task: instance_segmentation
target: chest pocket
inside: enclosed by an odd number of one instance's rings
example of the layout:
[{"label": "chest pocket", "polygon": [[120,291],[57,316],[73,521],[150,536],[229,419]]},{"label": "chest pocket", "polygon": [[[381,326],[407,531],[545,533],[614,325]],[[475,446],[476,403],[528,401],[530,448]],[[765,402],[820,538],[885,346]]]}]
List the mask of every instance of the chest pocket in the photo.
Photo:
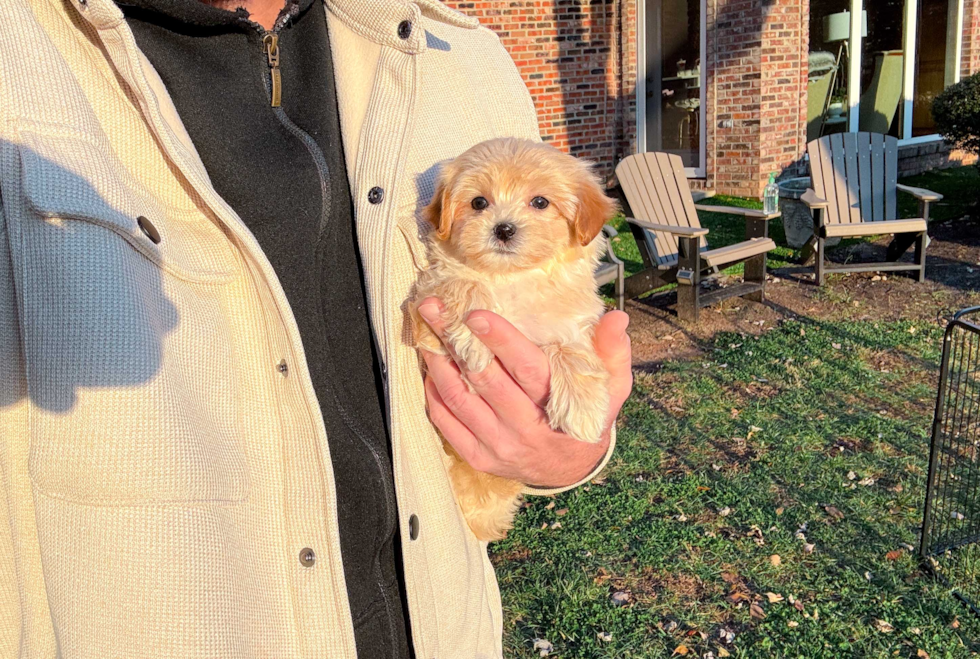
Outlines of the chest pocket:
[{"label": "chest pocket", "polygon": [[240,501],[247,496],[248,480],[243,447],[241,377],[236,357],[235,296],[241,281],[238,257],[223,232],[198,209],[171,205],[151,195],[108,148],[82,136],[56,133],[23,133],[18,150],[22,176],[22,218],[15,237],[16,279],[21,302],[28,394],[31,398],[29,471],[35,487],[47,495],[90,505],[126,505]]}]

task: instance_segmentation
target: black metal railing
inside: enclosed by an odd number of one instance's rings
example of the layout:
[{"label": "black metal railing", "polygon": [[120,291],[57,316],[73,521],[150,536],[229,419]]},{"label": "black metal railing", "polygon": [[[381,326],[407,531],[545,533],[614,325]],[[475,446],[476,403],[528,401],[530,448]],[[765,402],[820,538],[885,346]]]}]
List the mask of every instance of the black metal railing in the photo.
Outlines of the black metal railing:
[{"label": "black metal railing", "polygon": [[944,337],[939,386],[932,432],[927,488],[920,549],[920,555],[932,572],[951,587],[954,593],[980,616],[980,549],[976,544],[980,539],[980,326],[973,319],[980,319],[980,306],[957,312],[947,327]]}]

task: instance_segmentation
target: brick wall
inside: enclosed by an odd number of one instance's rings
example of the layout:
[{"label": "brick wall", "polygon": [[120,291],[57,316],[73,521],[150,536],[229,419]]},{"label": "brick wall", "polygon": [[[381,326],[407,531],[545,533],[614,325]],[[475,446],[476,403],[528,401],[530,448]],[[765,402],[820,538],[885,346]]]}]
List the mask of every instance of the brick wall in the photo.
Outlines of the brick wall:
[{"label": "brick wall", "polygon": [[980,71],[980,0],[964,0],[962,54],[961,73],[964,77]]},{"label": "brick wall", "polygon": [[635,79],[636,75],[636,0],[444,0],[447,5],[479,19],[482,24],[495,31],[515,61],[532,95],[537,111],[542,138],[559,148],[596,162],[602,177],[610,178],[615,163],[632,151],[636,135]]},{"label": "brick wall", "polygon": [[[534,98],[543,139],[570,153],[597,162],[599,173],[611,183],[614,165],[636,149],[637,3],[646,0],[443,0],[448,5],[478,19],[496,32],[514,59]],[[707,41],[703,68],[706,72],[706,179],[691,181],[695,187],[709,187],[723,194],[758,197],[771,171],[784,176],[802,174],[806,134],[806,90],[809,0],[706,0]],[[902,149],[903,174],[964,162],[963,156],[937,144]],[[980,0],[964,0],[963,74],[980,71]]]}]

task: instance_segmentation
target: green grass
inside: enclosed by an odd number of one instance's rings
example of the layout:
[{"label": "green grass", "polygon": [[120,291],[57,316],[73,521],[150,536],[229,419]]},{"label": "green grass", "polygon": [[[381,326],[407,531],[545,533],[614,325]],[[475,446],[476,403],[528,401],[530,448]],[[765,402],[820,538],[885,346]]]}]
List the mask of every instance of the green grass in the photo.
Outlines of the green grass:
[{"label": "green grass", "polygon": [[[668,362],[656,373],[638,372],[635,391],[623,410],[616,454],[600,480],[552,499],[532,497],[507,540],[492,547],[505,603],[505,656],[536,657],[534,638],[549,639],[555,656],[570,658],[668,657],[683,645],[689,656],[784,657],[916,657],[920,648],[932,658],[972,656],[971,640],[980,637],[978,626],[943,588],[921,573],[909,546],[917,544],[941,329],[920,323],[823,322],[793,319],[756,337],[728,334],[718,336],[702,359]],[[625,593],[626,605],[614,605],[612,593]]]}]

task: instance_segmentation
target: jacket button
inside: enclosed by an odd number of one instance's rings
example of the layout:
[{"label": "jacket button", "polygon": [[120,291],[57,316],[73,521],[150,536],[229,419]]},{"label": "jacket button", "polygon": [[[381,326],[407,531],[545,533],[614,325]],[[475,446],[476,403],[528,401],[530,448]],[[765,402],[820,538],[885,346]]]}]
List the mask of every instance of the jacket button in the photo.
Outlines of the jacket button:
[{"label": "jacket button", "polygon": [[161,238],[160,234],[154,225],[144,216],[137,216],[137,223],[142,232],[155,244],[159,244],[161,242]]},{"label": "jacket button", "polygon": [[368,193],[367,198],[370,203],[374,205],[378,204],[382,202],[384,197],[384,190],[380,187],[375,186],[370,189]]},{"label": "jacket button", "polygon": [[278,372],[284,376],[288,375],[288,364],[285,359],[282,359],[276,367]]},{"label": "jacket button", "polygon": [[316,556],[314,551],[310,548],[305,548],[301,550],[299,556],[299,560],[301,564],[305,567],[313,567],[316,561]]},{"label": "jacket button", "polygon": [[411,34],[412,30],[412,23],[406,20],[401,22],[400,22],[397,29],[397,33],[400,38],[404,40],[409,38]]},{"label": "jacket button", "polygon": [[419,520],[416,514],[412,514],[409,519],[409,532],[410,540],[416,540],[418,536],[419,532]]}]

